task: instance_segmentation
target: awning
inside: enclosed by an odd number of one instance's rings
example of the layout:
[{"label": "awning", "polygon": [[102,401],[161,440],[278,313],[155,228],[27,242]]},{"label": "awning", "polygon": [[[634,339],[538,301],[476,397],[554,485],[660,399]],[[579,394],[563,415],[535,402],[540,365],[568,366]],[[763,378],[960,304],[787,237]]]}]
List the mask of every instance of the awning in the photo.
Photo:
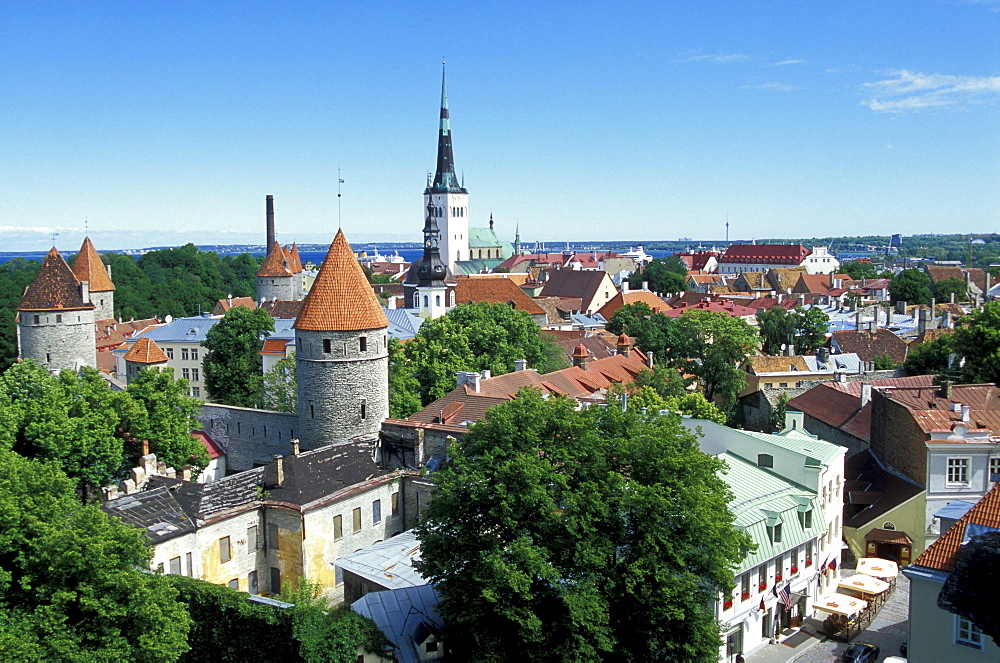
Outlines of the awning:
[{"label": "awning", "polygon": [[823,611],[850,617],[866,609],[868,605],[866,601],[845,595],[839,594],[831,594],[819,598],[814,604],[814,608]]},{"label": "awning", "polygon": [[893,530],[873,529],[865,537],[866,542],[874,541],[880,543],[907,545],[912,545],[913,541],[905,532]]},{"label": "awning", "polygon": [[874,595],[880,594],[890,588],[889,584],[874,577],[859,573],[848,578],[842,578],[838,587],[853,591],[859,591],[865,594]]},{"label": "awning", "polygon": [[863,558],[857,561],[857,572],[878,578],[885,579],[890,579],[895,578],[898,574],[898,566],[896,562],[879,558]]}]

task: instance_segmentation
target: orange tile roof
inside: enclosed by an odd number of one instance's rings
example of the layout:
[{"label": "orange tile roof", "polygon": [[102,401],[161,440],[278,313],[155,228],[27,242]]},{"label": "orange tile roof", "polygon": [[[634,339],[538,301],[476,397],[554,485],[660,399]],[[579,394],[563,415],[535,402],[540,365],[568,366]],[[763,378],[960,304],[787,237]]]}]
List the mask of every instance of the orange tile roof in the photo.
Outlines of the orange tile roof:
[{"label": "orange tile roof", "polygon": [[305,298],[295,324],[295,329],[326,331],[353,331],[386,328],[389,322],[342,231],[338,230],[311,289]]},{"label": "orange tile roof", "polygon": [[166,363],[169,359],[159,346],[152,340],[147,337],[143,336],[136,341],[124,356],[125,361],[144,364],[151,364]]},{"label": "orange tile roof", "polygon": [[260,354],[277,355],[285,356],[286,351],[286,347],[291,341],[291,339],[283,339],[269,338],[264,340],[263,347]]},{"label": "orange tile roof", "polygon": [[650,291],[637,290],[626,293],[619,292],[604,304],[597,312],[606,319],[610,320],[611,316],[620,308],[625,305],[641,302],[647,304],[655,313],[669,308],[665,302]]},{"label": "orange tile roof", "polygon": [[286,251],[289,263],[288,266],[290,270],[293,274],[301,273],[303,269],[297,246],[297,243],[293,243],[290,249]]},{"label": "orange tile roof", "polygon": [[993,488],[960,519],[940,538],[929,546],[913,563],[915,565],[949,572],[954,570],[961,548],[967,524],[971,523],[993,528],[1000,528],[1000,484],[994,484]]},{"label": "orange tile roof", "polygon": [[269,315],[274,318],[285,319],[297,318],[301,309],[302,301],[278,300],[273,300],[263,303],[262,308],[268,311]]},{"label": "orange tile roof", "polygon": [[[953,385],[950,398],[944,398],[941,386],[917,387],[903,387],[886,390],[886,395],[905,406],[911,413],[915,422],[927,434],[934,432],[950,432],[957,424],[962,423],[962,413],[953,411],[952,406],[957,403],[970,406],[970,420],[968,424],[970,430],[982,431],[987,430],[994,434],[1000,434],[1000,390],[994,384],[981,384],[977,385]],[[926,440],[931,443],[956,443],[954,439],[941,440]]]},{"label": "orange tile roof", "polygon": [[485,302],[493,304],[511,304],[515,309],[524,311],[532,315],[546,314],[544,310],[518,287],[514,281],[505,277],[481,278],[472,279],[463,277],[459,277],[456,281],[455,294],[457,304]]},{"label": "orange tile roof", "polygon": [[213,310],[213,314],[223,314],[233,307],[242,306],[253,310],[257,308],[255,301],[250,297],[237,297],[235,298],[230,298],[218,299],[215,307]]},{"label": "orange tile roof", "polygon": [[276,240],[271,247],[264,262],[257,272],[256,276],[261,277],[284,277],[291,276],[292,273],[289,267],[289,261],[288,257]]},{"label": "orange tile roof", "polygon": [[22,311],[51,311],[93,309],[95,305],[83,301],[80,289],[80,282],[54,246],[47,255],[35,278],[28,287],[18,307]]},{"label": "orange tile roof", "polygon": [[114,291],[115,287],[102,261],[90,239],[86,237],[73,265],[72,271],[79,281],[88,281],[90,290],[96,292]]}]

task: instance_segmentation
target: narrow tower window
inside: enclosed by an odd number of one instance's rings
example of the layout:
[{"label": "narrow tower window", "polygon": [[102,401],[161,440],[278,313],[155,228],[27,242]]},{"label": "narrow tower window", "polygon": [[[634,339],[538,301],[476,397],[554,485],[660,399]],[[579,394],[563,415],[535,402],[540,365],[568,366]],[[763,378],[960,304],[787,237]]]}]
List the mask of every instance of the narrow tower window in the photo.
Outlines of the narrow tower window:
[{"label": "narrow tower window", "polygon": [[329,339],[323,339],[323,352],[326,353],[330,353],[331,351],[331,340]]},{"label": "narrow tower window", "polygon": [[367,411],[366,400],[362,399],[360,405],[360,415],[362,420],[366,419]]},{"label": "narrow tower window", "polygon": [[360,351],[363,352],[367,351],[367,337],[363,336],[361,336],[359,340],[360,340]]}]

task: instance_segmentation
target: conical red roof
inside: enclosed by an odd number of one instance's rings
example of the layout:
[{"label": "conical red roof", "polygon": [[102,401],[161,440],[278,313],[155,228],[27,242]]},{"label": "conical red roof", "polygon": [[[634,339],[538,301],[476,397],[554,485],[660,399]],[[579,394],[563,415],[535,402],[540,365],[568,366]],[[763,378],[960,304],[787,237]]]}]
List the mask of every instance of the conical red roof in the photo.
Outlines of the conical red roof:
[{"label": "conical red roof", "polygon": [[83,301],[80,290],[80,282],[54,246],[47,255],[35,278],[28,287],[18,307],[22,311],[47,311],[93,309],[95,305]]},{"label": "conical red roof", "polygon": [[159,346],[152,340],[147,337],[140,337],[132,346],[124,356],[124,360],[136,363],[147,364],[151,364],[166,363],[169,359]]},{"label": "conical red roof", "polygon": [[266,258],[256,275],[259,277],[286,277],[291,276],[288,258],[281,246],[276,240],[270,248]]},{"label": "conical red roof", "polygon": [[294,325],[296,329],[327,331],[353,331],[384,328],[388,326],[387,318],[342,231],[338,230],[316,278],[303,302],[302,307]]},{"label": "conical red roof", "polygon": [[297,243],[293,243],[290,249],[286,253],[288,257],[290,271],[294,274],[301,273],[303,269],[297,246]]},{"label": "conical red roof", "polygon": [[88,281],[90,290],[96,292],[114,291],[115,287],[100,257],[88,236],[84,241],[74,263],[72,270],[78,281]]}]

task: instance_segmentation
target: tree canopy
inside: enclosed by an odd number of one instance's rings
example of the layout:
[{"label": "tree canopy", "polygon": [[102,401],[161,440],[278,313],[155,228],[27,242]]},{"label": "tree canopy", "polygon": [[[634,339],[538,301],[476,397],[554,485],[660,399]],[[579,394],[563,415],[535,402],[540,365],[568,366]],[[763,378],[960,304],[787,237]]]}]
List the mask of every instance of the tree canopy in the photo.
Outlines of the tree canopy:
[{"label": "tree canopy", "polygon": [[247,407],[258,407],[262,406],[263,382],[263,372],[260,356],[261,344],[267,333],[274,331],[274,321],[265,310],[236,306],[229,309],[221,320],[209,330],[202,344],[207,350],[202,362],[205,385],[211,400],[228,405]]},{"label": "tree canopy", "polygon": [[1000,384],[1000,301],[992,301],[986,303],[979,309],[960,319],[953,334],[950,335],[950,348],[960,357],[965,359],[962,368],[963,378],[966,383],[988,383]]},{"label": "tree canopy", "polygon": [[263,408],[280,412],[297,413],[297,389],[295,352],[280,360],[263,375],[262,392]]},{"label": "tree canopy", "polygon": [[144,532],[107,517],[97,506],[81,505],[75,500],[73,485],[53,463],[28,459],[0,449],[0,614],[0,644],[9,660],[138,661],[174,661],[186,651],[190,620],[173,589],[160,577],[140,571],[148,567],[150,555]]},{"label": "tree canopy", "polygon": [[648,284],[648,288],[655,293],[678,293],[686,290],[686,283],[687,269],[682,260],[676,256],[671,256],[665,259],[654,258],[646,267],[630,275],[628,279],[629,286],[634,289],[641,289],[644,283]]},{"label": "tree canopy", "polygon": [[825,342],[828,329],[829,316],[818,307],[800,308],[789,311],[782,306],[777,305],[757,316],[764,354],[777,355],[782,354],[782,345],[793,344],[797,354],[809,354],[813,352]]},{"label": "tree canopy", "polygon": [[939,594],[937,604],[942,609],[966,618],[976,624],[984,634],[992,638],[995,645],[1000,645],[1000,614],[996,609],[996,597],[1000,589],[1000,532],[989,532],[973,537],[961,547],[954,569],[945,581]]},{"label": "tree canopy", "polygon": [[957,277],[951,277],[941,280],[933,285],[933,295],[937,302],[950,302],[953,294],[955,302],[963,302],[968,301],[968,291],[966,282],[962,279]]},{"label": "tree canopy", "polygon": [[[456,371],[490,371],[494,376],[514,371],[516,359],[526,359],[529,366],[543,373],[565,367],[567,363],[564,354],[551,339],[540,337],[538,327],[529,314],[504,304],[472,303],[455,306],[444,316],[424,322],[415,338],[404,344],[401,355],[398,349],[390,349],[390,412],[395,416],[407,416],[420,407],[440,398],[456,386]],[[419,398],[419,405],[413,397],[414,392]]]},{"label": "tree canopy", "polygon": [[903,269],[899,274],[894,277],[890,283],[889,288],[892,304],[903,300],[909,304],[929,304],[932,297],[931,278],[924,272],[915,268]]},{"label": "tree canopy", "polygon": [[24,456],[52,461],[75,482],[84,497],[137,464],[143,440],[149,440],[150,451],[173,466],[190,465],[200,468],[208,464],[208,456],[202,445],[190,437],[198,402],[186,396],[187,382],[173,380],[171,372],[144,371],[125,392],[117,392],[93,369],[84,369],[78,374],[67,370],[54,377],[32,360],[14,365],[0,376],[0,448],[12,450]]},{"label": "tree canopy", "polygon": [[574,400],[547,398],[527,389],[512,401],[492,409],[450,452],[450,462],[433,475],[438,490],[417,530],[423,556],[417,567],[435,585],[441,597],[439,610],[449,623],[446,637],[456,654],[490,660],[714,660],[721,640],[712,607],[720,589],[733,585],[732,567],[751,540],[735,530],[728,504],[732,494],[719,475],[725,463],[700,451],[695,437],[673,416],[643,415],[613,407],[578,410]]}]

